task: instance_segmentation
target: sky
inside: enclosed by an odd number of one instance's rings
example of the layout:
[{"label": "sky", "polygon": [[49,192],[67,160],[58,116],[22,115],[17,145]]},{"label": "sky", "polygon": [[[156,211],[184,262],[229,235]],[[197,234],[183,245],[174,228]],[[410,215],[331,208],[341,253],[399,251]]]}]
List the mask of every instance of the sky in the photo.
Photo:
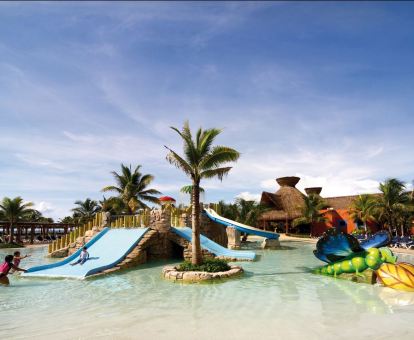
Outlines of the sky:
[{"label": "sky", "polygon": [[224,182],[209,180],[201,184],[206,190],[204,201],[215,202],[222,199],[229,202],[238,197],[258,199],[262,191],[277,191],[276,177],[296,175],[302,178],[297,187],[322,186],[322,197],[377,192],[379,183],[390,177],[398,177],[410,187],[414,176],[414,100],[414,2],[408,2],[124,2],[22,3],[0,2],[0,198],[20,196],[35,203],[38,210],[56,219],[70,214],[75,200],[90,198],[102,199],[102,188],[113,183],[111,171],[120,169],[120,164],[142,165],[142,171],[156,176],[152,186],[184,203],[187,198],[178,190],[190,182],[182,173],[167,162],[165,144],[179,152],[182,146],[178,136],[169,126],[181,127],[187,119],[193,129],[215,127],[224,128],[216,143],[236,148],[242,155]]}]

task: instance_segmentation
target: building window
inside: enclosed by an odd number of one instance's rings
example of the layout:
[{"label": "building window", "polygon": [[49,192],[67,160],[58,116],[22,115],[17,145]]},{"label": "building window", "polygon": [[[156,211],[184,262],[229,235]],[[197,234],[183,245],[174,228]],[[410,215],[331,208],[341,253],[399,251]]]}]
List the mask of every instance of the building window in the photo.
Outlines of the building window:
[{"label": "building window", "polygon": [[346,227],[347,226],[347,222],[344,220],[339,220],[338,223],[338,227],[341,228],[341,229]]}]

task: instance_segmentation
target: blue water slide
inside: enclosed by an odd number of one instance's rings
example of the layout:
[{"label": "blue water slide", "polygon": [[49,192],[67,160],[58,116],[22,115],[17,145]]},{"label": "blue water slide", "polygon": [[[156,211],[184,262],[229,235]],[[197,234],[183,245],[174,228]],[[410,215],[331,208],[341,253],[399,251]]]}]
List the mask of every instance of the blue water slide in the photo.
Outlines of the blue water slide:
[{"label": "blue water slide", "polygon": [[[234,259],[245,260],[249,260],[253,261],[256,257],[256,253],[249,251],[231,250],[224,247],[215,242],[203,235],[200,235],[200,239],[201,247],[219,257],[225,257]],[[177,228],[172,227],[172,231],[176,233],[179,236],[191,242],[192,238],[192,229],[187,227],[183,227]]]},{"label": "blue water slide", "polygon": [[272,232],[266,231],[246,225],[226,218],[219,215],[214,210],[210,208],[205,208],[204,212],[210,219],[220,224],[231,227],[244,233],[255,235],[270,239],[279,239],[279,234]]},{"label": "blue water slide", "polygon": [[113,267],[122,261],[127,256],[143,237],[149,228],[117,229],[113,229],[105,228],[85,245],[88,249],[90,257],[83,265],[78,264],[74,266],[70,265],[77,260],[81,252],[81,248],[73,254],[62,261],[50,264],[29,268],[27,272],[22,274],[22,276],[29,277],[57,277],[83,279],[91,275]]}]

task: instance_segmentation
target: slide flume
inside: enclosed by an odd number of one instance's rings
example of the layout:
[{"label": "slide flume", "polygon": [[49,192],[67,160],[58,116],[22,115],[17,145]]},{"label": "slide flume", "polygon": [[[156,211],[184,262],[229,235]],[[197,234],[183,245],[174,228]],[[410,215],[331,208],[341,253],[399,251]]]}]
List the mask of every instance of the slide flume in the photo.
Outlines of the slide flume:
[{"label": "slide flume", "polygon": [[207,216],[212,220],[223,225],[235,228],[235,229],[248,234],[252,234],[270,239],[279,239],[279,234],[272,232],[266,231],[246,225],[226,218],[219,215],[211,208],[207,208],[203,210]]},{"label": "slide flume", "polygon": [[90,257],[83,265],[70,266],[70,263],[74,262],[79,256],[81,249],[65,259],[56,263],[29,268],[27,273],[22,274],[22,276],[29,277],[58,277],[83,279],[91,275],[113,267],[122,261],[127,256],[143,237],[149,228],[113,229],[105,228],[86,244]]},{"label": "slide flume", "polygon": [[[226,248],[213,241],[205,236],[200,234],[200,239],[201,247],[207,250],[215,255],[219,257],[225,257],[234,259],[245,260],[253,260],[256,258],[256,254],[250,251],[232,250]],[[187,227],[180,227],[178,228],[172,227],[172,230],[178,235],[186,240],[191,242],[192,238],[192,229]]]}]

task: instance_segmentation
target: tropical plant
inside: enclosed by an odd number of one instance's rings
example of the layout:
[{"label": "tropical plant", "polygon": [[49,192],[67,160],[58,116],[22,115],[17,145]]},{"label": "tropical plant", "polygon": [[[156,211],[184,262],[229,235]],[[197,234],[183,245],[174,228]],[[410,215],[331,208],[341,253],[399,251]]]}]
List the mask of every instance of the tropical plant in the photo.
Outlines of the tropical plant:
[{"label": "tropical plant", "polygon": [[121,174],[114,171],[111,172],[115,180],[116,185],[107,186],[102,189],[103,192],[112,191],[118,193],[118,203],[115,198],[111,201],[116,205],[121,206],[126,213],[133,214],[137,209],[144,208],[148,208],[144,201],[159,204],[158,198],[154,196],[162,193],[154,189],[150,189],[146,188],[153,182],[154,176],[147,174],[143,175],[140,171],[141,165],[136,166],[133,170],[131,165],[128,167],[121,163]]},{"label": "tropical plant", "polygon": [[100,211],[100,208],[97,202],[97,201],[89,199],[88,197],[85,201],[78,200],[73,203],[78,206],[72,209],[73,213],[74,211],[73,217],[77,218],[79,222],[83,223],[93,218],[96,213]]},{"label": "tropical plant", "polygon": [[108,199],[104,196],[103,195],[103,199],[98,202],[101,211],[106,212],[114,210],[116,208],[116,204],[114,203],[114,199],[115,198],[111,197]]},{"label": "tropical plant", "polygon": [[185,261],[178,266],[177,270],[180,271],[198,271],[213,272],[211,273],[217,272],[221,272],[230,270],[231,268],[226,260],[221,259],[217,258],[205,258],[202,264],[200,265],[195,265],[191,262],[189,261]]},{"label": "tropical plant", "polygon": [[321,196],[317,194],[309,194],[308,196],[304,196],[304,204],[302,210],[302,216],[293,220],[293,226],[296,227],[300,225],[308,224],[312,225],[313,223],[324,222],[327,220],[324,215],[321,211],[327,208],[328,206]]},{"label": "tropical plant", "polygon": [[226,202],[222,200],[218,202],[217,207],[218,213],[224,217],[235,221],[239,218],[239,210],[236,204],[234,203],[224,203]]},{"label": "tropical plant", "polygon": [[[20,197],[16,197],[12,199],[8,197],[4,197],[0,205],[0,210],[5,219],[10,223],[9,229],[10,235],[8,242],[11,243],[14,241],[14,227],[16,223],[23,219],[33,211],[30,207],[34,206],[32,202],[28,202],[24,203],[23,199]],[[19,243],[20,239],[20,229],[18,231],[17,240]]]},{"label": "tropical plant", "polygon": [[[187,186],[183,186],[180,190],[180,192],[186,194],[190,195],[190,206],[192,203],[192,198],[193,186],[191,185],[185,185]],[[203,194],[205,192],[204,188],[200,187],[199,190],[200,190],[200,194]]]},{"label": "tropical plant", "polygon": [[252,226],[256,226],[260,215],[268,209],[264,206],[253,200],[246,200],[241,198],[237,198],[235,204],[238,210],[238,218],[235,220],[241,223]]},{"label": "tropical plant", "polygon": [[31,222],[37,222],[52,223],[55,221],[51,218],[45,217],[41,212],[35,209],[31,209],[23,218],[22,220],[24,221]]},{"label": "tropical plant", "polygon": [[382,194],[377,196],[376,203],[376,210],[377,218],[391,233],[393,227],[402,226],[401,219],[405,216],[410,209],[410,194],[406,190],[405,184],[396,178],[391,178],[380,184],[379,188]]},{"label": "tropical plant", "polygon": [[375,222],[375,214],[376,202],[375,198],[371,195],[367,194],[362,194],[352,202],[349,210],[350,216],[354,221],[361,221],[364,225],[365,233],[367,233],[367,222]]},{"label": "tropical plant", "polygon": [[60,219],[59,219],[58,223],[60,223],[75,224],[76,222],[76,218],[75,218],[71,216],[66,216],[64,217]]},{"label": "tropical plant", "polygon": [[183,156],[181,156],[170,148],[166,146],[169,152],[166,157],[167,161],[171,164],[182,170],[192,181],[192,263],[196,265],[201,264],[202,260],[200,244],[200,182],[202,179],[215,178],[222,180],[224,176],[228,174],[232,167],[227,166],[223,166],[225,163],[237,161],[240,155],[237,150],[224,146],[212,146],[215,139],[223,130],[214,128],[204,130],[200,127],[196,133],[195,138],[193,138],[188,121],[184,125],[181,131],[175,127],[171,127],[181,138],[183,142]]}]

